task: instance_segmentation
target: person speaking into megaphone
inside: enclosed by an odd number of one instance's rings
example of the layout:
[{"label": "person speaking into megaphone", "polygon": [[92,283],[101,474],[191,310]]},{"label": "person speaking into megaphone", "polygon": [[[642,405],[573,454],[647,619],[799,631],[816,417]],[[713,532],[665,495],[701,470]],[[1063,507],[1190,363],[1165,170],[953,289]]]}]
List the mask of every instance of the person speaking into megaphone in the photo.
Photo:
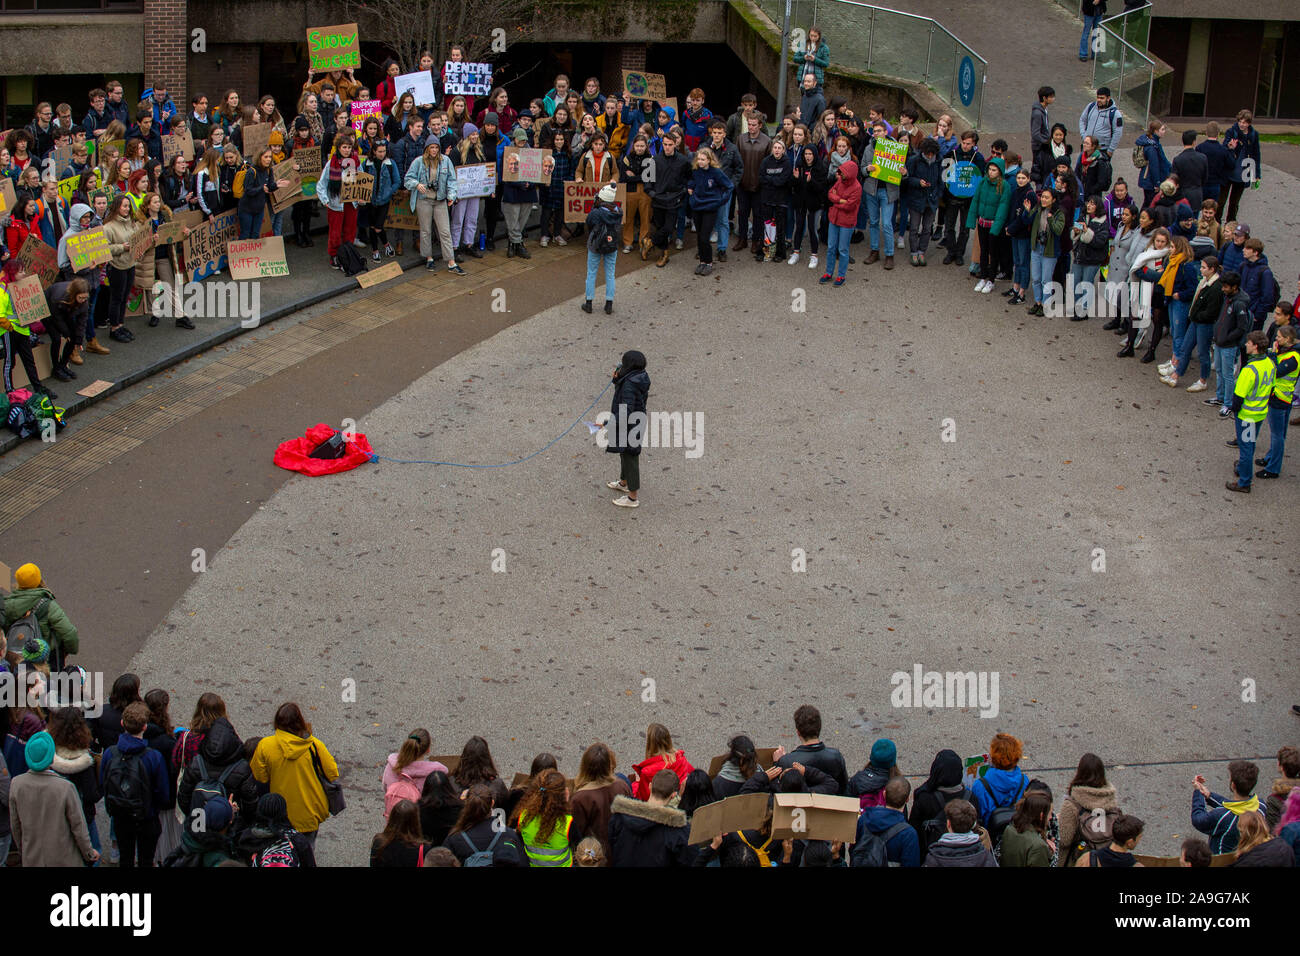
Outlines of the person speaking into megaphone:
[{"label": "person speaking into megaphone", "polygon": [[610,416],[605,426],[605,451],[620,455],[620,476],[618,480],[607,482],[607,488],[624,493],[612,501],[614,505],[627,508],[639,508],[639,458],[646,433],[647,407],[650,379],[646,371],[646,358],[639,350],[629,350],[623,354],[621,362],[613,371],[614,395],[611,404]]}]

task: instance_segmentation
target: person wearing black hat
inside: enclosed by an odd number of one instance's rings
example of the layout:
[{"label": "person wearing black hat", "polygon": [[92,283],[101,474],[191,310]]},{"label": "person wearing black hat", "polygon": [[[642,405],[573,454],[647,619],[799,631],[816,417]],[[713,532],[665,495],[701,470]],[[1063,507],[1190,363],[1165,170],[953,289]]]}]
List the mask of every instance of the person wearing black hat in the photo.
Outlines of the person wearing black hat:
[{"label": "person wearing black hat", "polygon": [[620,479],[606,483],[608,488],[625,493],[612,501],[617,507],[638,508],[639,474],[639,460],[646,431],[646,410],[650,379],[646,371],[646,358],[639,350],[629,350],[623,354],[622,359],[612,375],[615,389],[610,416],[605,426],[606,436],[606,451],[620,455]]}]

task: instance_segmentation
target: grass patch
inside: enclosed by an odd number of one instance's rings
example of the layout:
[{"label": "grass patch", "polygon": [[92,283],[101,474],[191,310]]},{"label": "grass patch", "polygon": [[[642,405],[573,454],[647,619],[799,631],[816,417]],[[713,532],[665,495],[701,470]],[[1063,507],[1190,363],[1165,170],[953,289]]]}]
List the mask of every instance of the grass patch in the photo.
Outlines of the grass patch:
[{"label": "grass patch", "polygon": [[1261,142],[1274,143],[1279,143],[1293,145],[1300,145],[1300,134],[1260,134],[1259,138]]}]

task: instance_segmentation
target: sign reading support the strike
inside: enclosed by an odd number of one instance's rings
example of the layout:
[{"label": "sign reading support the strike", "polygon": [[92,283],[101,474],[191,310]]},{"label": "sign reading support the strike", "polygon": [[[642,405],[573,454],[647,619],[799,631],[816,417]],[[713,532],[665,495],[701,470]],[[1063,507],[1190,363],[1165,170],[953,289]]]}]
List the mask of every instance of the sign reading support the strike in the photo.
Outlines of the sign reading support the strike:
[{"label": "sign reading support the strike", "polygon": [[908,143],[885,139],[875,140],[872,163],[877,169],[871,176],[885,183],[900,184],[908,151]]},{"label": "sign reading support the strike", "polygon": [[344,70],[361,66],[357,23],[311,28],[306,31],[311,69],[318,72]]},{"label": "sign reading support the strike", "polygon": [[362,133],[362,127],[366,118],[374,114],[379,120],[382,129],[383,118],[381,114],[382,104],[381,100],[375,99],[368,100],[354,100],[350,105],[353,131],[359,135]]}]

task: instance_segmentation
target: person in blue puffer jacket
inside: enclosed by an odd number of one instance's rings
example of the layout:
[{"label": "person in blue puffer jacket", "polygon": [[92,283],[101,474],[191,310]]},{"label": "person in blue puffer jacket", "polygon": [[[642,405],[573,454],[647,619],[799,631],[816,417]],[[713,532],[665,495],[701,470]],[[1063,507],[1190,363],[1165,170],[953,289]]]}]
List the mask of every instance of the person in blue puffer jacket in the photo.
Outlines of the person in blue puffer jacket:
[{"label": "person in blue puffer jacket", "polygon": [[392,258],[394,250],[388,239],[385,227],[391,201],[395,192],[402,187],[402,177],[395,162],[388,156],[389,146],[387,140],[378,140],[373,144],[370,156],[362,163],[362,170],[376,178],[368,211],[368,230],[373,262],[381,261],[381,253]]},{"label": "person in blue puffer jacket", "polygon": [[[723,206],[727,201],[734,183],[722,170],[717,156],[711,147],[702,147],[697,151],[691,182],[688,187],[689,203],[695,225],[700,264],[695,271],[696,275],[708,276],[713,270],[713,254],[710,238]],[[720,244],[725,251],[725,245],[720,239]]]},{"label": "person in blue puffer jacket", "polygon": [[1137,138],[1136,145],[1141,148],[1146,164],[1139,172],[1138,185],[1144,192],[1143,208],[1150,206],[1160,185],[1168,176],[1172,167],[1160,141],[1167,127],[1159,120],[1152,120],[1148,126],[1147,132]]},{"label": "person in blue puffer jacket", "polygon": [[1027,787],[1029,780],[1018,764],[1023,754],[1023,743],[1010,734],[998,733],[991,741],[989,751],[990,767],[971,789],[974,803],[981,822],[986,824],[990,815],[996,808],[1012,806],[1020,799]]}]

